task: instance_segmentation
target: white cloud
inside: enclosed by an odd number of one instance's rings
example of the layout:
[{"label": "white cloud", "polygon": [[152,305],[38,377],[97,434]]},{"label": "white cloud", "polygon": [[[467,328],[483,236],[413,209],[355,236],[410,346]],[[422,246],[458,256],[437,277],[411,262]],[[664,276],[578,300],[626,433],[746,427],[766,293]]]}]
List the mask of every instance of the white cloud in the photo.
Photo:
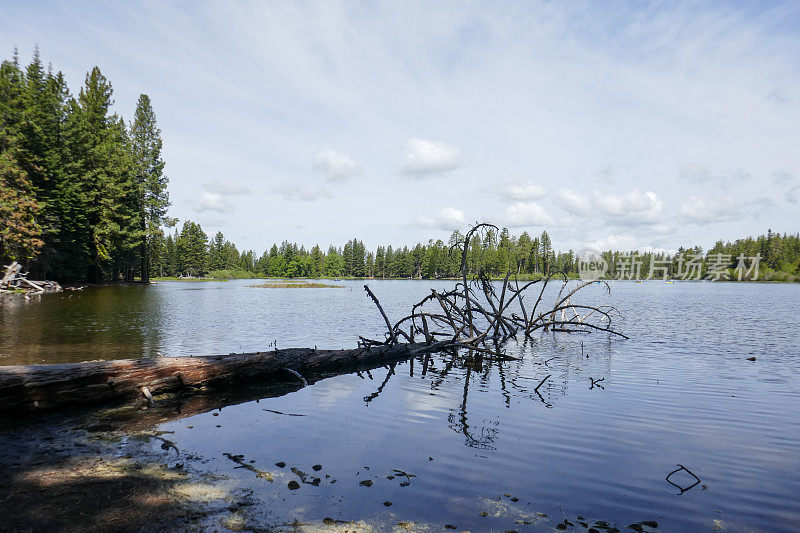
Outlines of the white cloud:
[{"label": "white cloud", "polygon": [[293,201],[309,201],[309,202],[332,197],[331,192],[325,189],[311,186],[298,182],[289,182],[276,186],[271,189],[272,192],[281,196],[284,200]]},{"label": "white cloud", "polygon": [[554,221],[550,215],[540,206],[533,202],[518,202],[506,208],[502,215],[499,218],[502,225],[509,227],[516,227],[537,226],[552,225]]},{"label": "white cloud", "polygon": [[539,200],[547,196],[548,192],[546,188],[531,181],[518,178],[514,178],[498,183],[495,188],[495,192],[500,198],[508,200],[525,201],[530,201]]},{"label": "white cloud", "polygon": [[577,215],[588,215],[591,211],[591,206],[588,197],[569,189],[559,189],[554,195],[554,203],[566,212]]},{"label": "white cloud", "polygon": [[661,221],[663,203],[653,191],[632,191],[623,195],[605,194],[594,192],[594,204],[600,213],[614,221],[629,224],[652,224]]},{"label": "white cloud", "polygon": [[325,148],[315,155],[314,160],[313,169],[324,173],[327,180],[334,182],[347,180],[351,177],[357,176],[363,174],[363,167],[347,155],[337,152],[331,148]]},{"label": "white cloud", "polygon": [[250,193],[250,189],[240,183],[234,181],[229,179],[218,179],[213,181],[204,182],[202,186],[204,190],[210,193],[222,196],[228,196],[245,195]]},{"label": "white cloud", "polygon": [[415,225],[424,228],[431,228],[447,230],[454,230],[466,226],[466,220],[462,211],[451,207],[445,207],[438,212],[433,218],[423,216],[419,217],[415,220]]},{"label": "white cloud", "polygon": [[459,147],[436,141],[413,138],[407,141],[402,162],[400,166],[401,172],[405,175],[421,178],[434,174],[438,174],[455,169],[463,165],[462,151]]},{"label": "white cloud", "polygon": [[208,211],[222,213],[231,213],[234,209],[234,205],[221,195],[216,193],[204,192],[199,198],[192,202],[192,207],[196,213],[202,213]]},{"label": "white cloud", "polygon": [[713,223],[734,220],[738,214],[737,204],[732,197],[708,197],[690,196],[683,201],[680,207],[680,213],[685,220],[703,225]]},{"label": "white cloud", "polygon": [[635,190],[622,195],[606,194],[593,190],[591,197],[568,189],[559,189],[554,195],[553,200],[555,204],[568,213],[584,218],[591,217],[593,223],[603,223],[615,225],[638,225],[657,224],[662,221],[663,203],[652,190],[644,192]]}]

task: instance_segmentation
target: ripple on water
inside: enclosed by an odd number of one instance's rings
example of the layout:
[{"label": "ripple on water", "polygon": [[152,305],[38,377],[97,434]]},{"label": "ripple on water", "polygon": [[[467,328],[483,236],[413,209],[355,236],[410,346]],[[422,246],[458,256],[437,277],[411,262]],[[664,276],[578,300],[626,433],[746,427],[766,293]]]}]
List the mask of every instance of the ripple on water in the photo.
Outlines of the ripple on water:
[{"label": "ripple on water", "polygon": [[[402,364],[365,374],[336,376],[289,395],[224,408],[216,418],[210,412],[165,425],[181,450],[207,458],[207,465],[229,476],[259,499],[266,525],[301,519],[365,519],[391,525],[402,519],[475,530],[518,529],[533,511],[549,515],[539,526],[549,528],[565,517],[583,516],[624,525],[654,518],[665,531],[710,529],[716,519],[728,530],[800,530],[800,417],[795,413],[800,395],[799,332],[795,324],[774,318],[795,316],[800,285],[612,283],[612,301],[627,317],[622,326],[632,340],[621,341],[600,336],[543,336],[507,349],[521,360],[469,369],[447,354],[430,357],[424,376],[422,360]],[[235,281],[188,286],[176,283],[123,291],[112,288],[82,291],[70,300],[54,295],[40,304],[0,308],[0,352],[5,363],[76,360],[151,354],[220,353],[264,349],[277,339],[279,347],[313,346],[337,348],[354,346],[356,335],[382,336],[382,319],[364,295],[361,282],[343,282],[348,290],[258,290]],[[375,281],[369,282],[390,316],[397,317],[433,287],[450,287],[450,282]],[[682,495],[663,479],[680,462],[701,478],[701,484]],[[279,475],[271,485],[222,456],[225,452],[240,454]],[[310,474],[314,464],[322,464],[320,485],[287,490],[292,466]],[[590,302],[610,303],[599,291],[586,295]],[[263,409],[307,415],[302,417],[282,416]],[[396,475],[393,468],[415,475],[409,479]],[[367,478],[374,482],[369,488],[358,483]],[[285,460],[285,469],[269,466]]]}]

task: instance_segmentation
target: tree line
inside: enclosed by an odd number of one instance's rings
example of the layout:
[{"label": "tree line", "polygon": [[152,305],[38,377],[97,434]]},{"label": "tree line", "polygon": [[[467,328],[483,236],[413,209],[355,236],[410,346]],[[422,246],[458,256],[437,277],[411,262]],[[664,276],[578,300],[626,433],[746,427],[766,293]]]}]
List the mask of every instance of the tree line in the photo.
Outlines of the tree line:
[{"label": "tree line", "polygon": [[[171,277],[235,276],[306,277],[442,278],[459,276],[460,272],[460,257],[453,246],[465,237],[458,231],[453,232],[448,241],[432,240],[412,246],[378,246],[374,251],[367,250],[362,240],[352,238],[343,247],[329,246],[326,250],[317,245],[310,249],[284,240],[280,245],[274,244],[258,256],[254,250],[240,251],[219,232],[209,240],[199,224],[188,220],[171,234],[156,236],[153,241],[151,275]],[[498,232],[491,230],[481,237],[475,236],[471,244],[468,267],[471,272],[483,271],[492,276],[497,276],[511,269],[521,275],[538,274],[554,269],[570,269],[574,262],[574,252],[560,253],[553,251],[550,238],[546,231],[532,239],[526,232],[515,238],[504,228]]]},{"label": "tree line", "polygon": [[34,278],[70,281],[132,280],[137,277],[147,281],[150,270],[149,253],[155,236],[161,233],[169,203],[164,165],[161,155],[161,135],[149,97],[145,93],[139,97],[133,120],[128,123],[113,110],[113,88],[97,66],[88,72],[76,96],[70,91],[63,73],[43,64],[37,47],[29,64],[22,67],[16,49],[13,58],[0,63],[0,261],[17,261],[25,265]]},{"label": "tree line", "polygon": [[[311,249],[286,241],[272,246],[259,255],[253,250],[240,251],[218,231],[210,240],[199,224],[187,220],[180,230],[168,235],[158,234],[153,241],[151,276],[176,277],[333,277],[416,278],[454,278],[460,276],[460,255],[454,245],[464,240],[464,235],[458,231],[453,232],[447,242],[434,240],[412,246],[378,246],[373,250],[367,250],[362,240],[351,239],[343,247],[329,246],[326,250],[315,244]],[[674,254],[631,251],[605,251],[600,253],[608,269],[603,279],[685,278],[688,271],[693,278],[737,279],[734,270],[743,256],[748,272],[755,257],[760,258],[758,279],[800,281],[800,234],[777,234],[770,230],[764,235],[727,242],[719,241],[705,253],[700,247],[682,247]],[[486,231],[482,236],[473,236],[467,259],[468,272],[472,275],[482,272],[491,277],[499,277],[510,271],[521,278],[533,278],[554,272],[563,272],[576,278],[581,272],[580,258],[572,251],[556,252],[546,231],[533,237],[526,232],[512,236],[507,228]],[[754,272],[749,272],[745,279],[753,279]],[[713,274],[725,271],[723,276]]]}]

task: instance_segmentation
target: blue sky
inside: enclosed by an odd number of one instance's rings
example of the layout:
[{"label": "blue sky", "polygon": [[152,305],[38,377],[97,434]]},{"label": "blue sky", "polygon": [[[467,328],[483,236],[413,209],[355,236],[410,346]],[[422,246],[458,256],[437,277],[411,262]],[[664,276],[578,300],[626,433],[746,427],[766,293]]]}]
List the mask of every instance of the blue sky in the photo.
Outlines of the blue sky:
[{"label": "blue sky", "polygon": [[716,238],[730,239],[772,230],[797,232],[800,223],[800,3],[730,3],[344,2],[57,2],[0,2],[0,46],[7,59],[17,45],[25,63],[38,42],[43,58],[65,73],[75,93],[89,68],[97,64],[114,85],[115,111],[130,119],[139,93],[150,94],[162,129],[174,216],[201,222],[209,235],[219,229],[240,246],[260,251],[282,239],[325,246],[359,236],[370,248],[380,243],[405,244],[440,237],[479,219],[507,226],[515,233],[549,231],[558,249],[593,247],[674,249],[681,244],[711,245]]}]

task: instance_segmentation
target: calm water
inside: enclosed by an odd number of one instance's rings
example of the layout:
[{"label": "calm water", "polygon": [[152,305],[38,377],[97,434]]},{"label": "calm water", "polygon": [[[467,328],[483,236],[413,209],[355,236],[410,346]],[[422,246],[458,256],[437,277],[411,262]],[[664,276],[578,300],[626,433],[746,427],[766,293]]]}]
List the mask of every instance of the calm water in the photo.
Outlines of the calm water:
[{"label": "calm water", "polygon": [[[550,530],[566,517],[580,531],[579,515],[590,527],[600,519],[625,530],[629,524],[647,519],[659,522],[659,530],[800,531],[800,334],[797,323],[799,285],[619,282],[609,297],[593,287],[584,299],[616,305],[627,316],[621,327],[631,340],[611,340],[607,335],[542,337],[507,348],[521,360],[469,368],[447,354],[401,363],[392,368],[331,378],[286,396],[244,403],[162,425],[183,452],[204,458],[204,466],[227,476],[226,489],[250,493],[257,505],[246,508],[247,523],[264,527],[297,521],[318,524],[325,518],[363,521],[380,530],[390,530],[402,522],[412,529],[441,530],[446,523],[470,530]],[[247,287],[252,281],[163,283],[149,287],[109,287],[0,302],[0,364],[60,362],[108,358],[219,353],[263,349],[277,339],[278,346],[354,347],[358,334],[379,336],[383,322],[358,282],[342,282],[342,289],[263,289]],[[398,317],[433,287],[450,287],[450,282],[370,281],[390,316]],[[663,479],[679,462],[698,475],[702,483],[682,494]],[[245,461],[276,476],[270,484],[226,458],[225,452],[244,456]],[[286,483],[297,478],[290,466],[321,479],[319,486],[306,484],[289,491]],[[673,480],[686,485],[694,481],[677,474]],[[535,393],[534,388],[548,374],[552,377]],[[590,378],[603,379],[592,389]]]}]

